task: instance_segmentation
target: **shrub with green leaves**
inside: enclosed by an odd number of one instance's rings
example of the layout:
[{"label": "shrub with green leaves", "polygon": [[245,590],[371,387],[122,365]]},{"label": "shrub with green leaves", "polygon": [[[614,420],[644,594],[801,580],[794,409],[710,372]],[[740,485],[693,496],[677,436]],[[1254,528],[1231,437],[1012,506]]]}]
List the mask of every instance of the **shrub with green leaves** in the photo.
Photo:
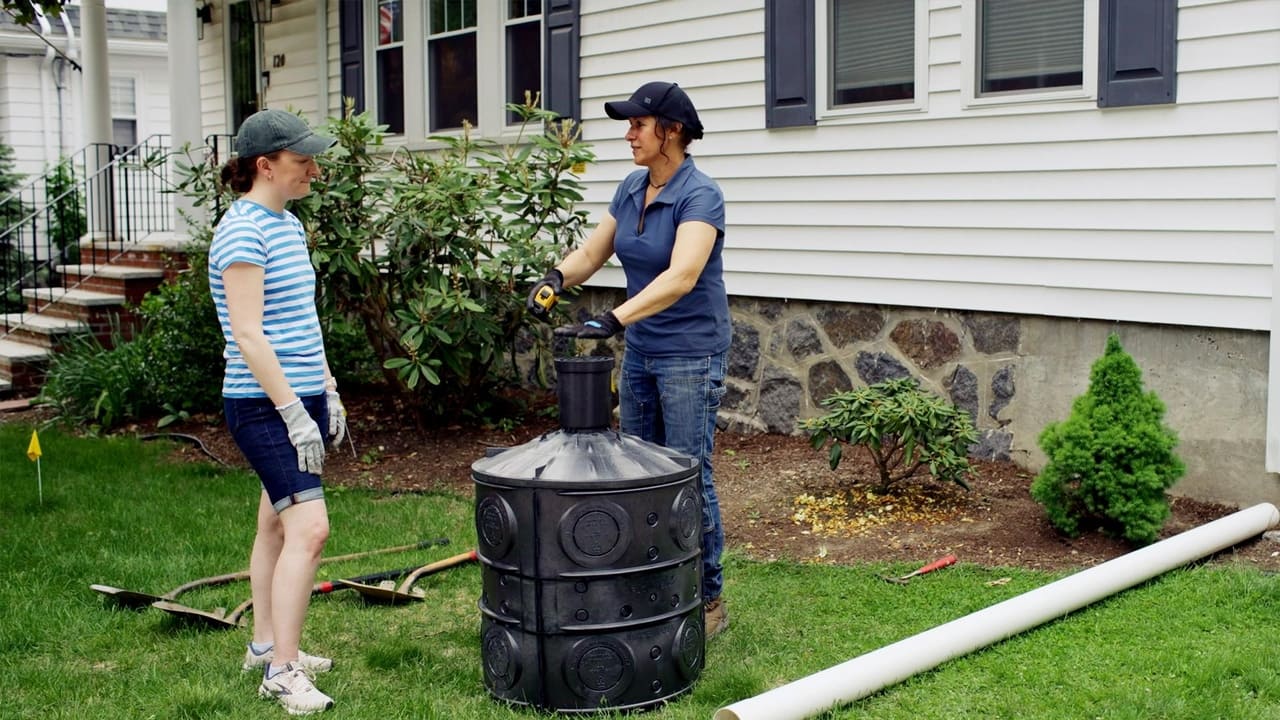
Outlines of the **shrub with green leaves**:
[{"label": "shrub with green leaves", "polygon": [[829,446],[828,456],[830,467],[837,470],[843,456],[845,445],[860,447],[870,455],[879,472],[878,491],[888,491],[893,484],[910,477],[927,468],[934,480],[955,482],[968,490],[966,476],[973,472],[967,458],[967,448],[977,441],[977,434],[968,415],[949,402],[920,388],[914,378],[897,378],[830,396],[821,404],[831,409],[827,415],[803,421],[801,427],[811,433],[811,445],[819,450]]},{"label": "shrub with green leaves", "polygon": [[1170,512],[1166,491],[1185,473],[1185,466],[1173,451],[1178,441],[1175,432],[1162,423],[1165,406],[1154,392],[1144,392],[1141,371],[1131,356],[1124,351],[1117,335],[1111,334],[1104,353],[1092,366],[1088,391],[1074,400],[1069,419],[1046,426],[1038,440],[1049,461],[1031,485],[1031,495],[1043,506],[1050,522],[1060,531],[1074,537],[1090,526],[1140,545],[1154,541]]},{"label": "shrub with green leaves", "polygon": [[576,174],[593,157],[572,121],[560,121],[532,98],[524,105],[509,105],[523,120],[521,137],[507,145],[473,139],[467,127],[460,136],[433,137],[440,147],[430,152],[376,154],[386,134],[368,115],[349,112],[343,120],[331,120],[326,130],[339,144],[318,158],[325,174],[312,193],[291,206],[308,230],[317,271],[321,318],[341,318],[361,326],[387,381],[423,420],[483,407],[499,381],[515,377],[515,339],[521,328],[531,323],[523,304],[528,287],[583,236],[587,215],[574,207],[583,198]]},{"label": "shrub with green leaves", "polygon": [[216,411],[221,405],[221,372],[210,372],[210,368],[222,368],[224,340],[209,289],[207,273],[207,244],[198,240],[187,251],[188,268],[144,297],[137,310],[143,321],[134,342],[143,344],[148,384],[154,388],[154,396],[144,404],[147,409],[166,409],[171,413]]},{"label": "shrub with green leaves", "polygon": [[52,354],[46,378],[36,402],[55,408],[58,422],[83,428],[91,432],[102,432],[143,414],[155,406],[154,386],[147,368],[147,349],[144,342],[123,342],[119,328],[113,328],[111,348],[106,347],[92,334],[77,335],[67,339],[57,353]]}]

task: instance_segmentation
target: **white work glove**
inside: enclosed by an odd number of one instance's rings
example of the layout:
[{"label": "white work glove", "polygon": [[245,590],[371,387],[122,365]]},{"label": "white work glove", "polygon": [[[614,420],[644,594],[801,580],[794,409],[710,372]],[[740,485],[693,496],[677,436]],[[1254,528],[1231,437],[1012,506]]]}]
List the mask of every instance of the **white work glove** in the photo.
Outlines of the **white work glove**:
[{"label": "white work glove", "polygon": [[289,440],[297,451],[299,471],[321,474],[322,470],[324,450],[324,441],[317,423],[312,419],[300,400],[276,408],[287,425]]},{"label": "white work glove", "polygon": [[328,421],[328,427],[330,439],[330,448],[339,449],[347,431],[347,413],[336,390],[327,390],[326,394]]}]

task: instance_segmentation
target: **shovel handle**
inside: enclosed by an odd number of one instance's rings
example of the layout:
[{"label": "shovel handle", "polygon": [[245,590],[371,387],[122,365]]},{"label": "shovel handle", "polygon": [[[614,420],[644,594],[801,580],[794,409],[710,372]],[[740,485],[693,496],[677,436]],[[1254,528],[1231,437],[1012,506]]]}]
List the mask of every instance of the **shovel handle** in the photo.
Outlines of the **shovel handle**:
[{"label": "shovel handle", "polygon": [[416,581],[422,577],[462,564],[478,560],[477,550],[472,550],[417,568],[403,580],[398,590],[401,593],[407,593]]},{"label": "shovel handle", "polygon": [[[400,577],[417,569],[416,567],[407,567],[393,570],[382,571],[359,576],[331,581],[325,581],[314,584],[311,590],[311,595],[327,594],[343,588],[344,582],[373,583]],[[227,622],[233,625],[239,625],[242,617],[252,606],[252,598],[250,597],[235,608],[232,612],[227,615]]]},{"label": "shovel handle", "polygon": [[345,582],[352,582],[366,584],[376,583],[381,581],[400,577],[418,570],[417,565],[404,568],[377,572],[364,575],[330,581],[324,581],[314,584],[311,590],[312,594],[326,594],[343,588]]},{"label": "shovel handle", "polygon": [[[448,538],[425,539],[411,544],[371,550],[324,558],[320,559],[320,564],[331,563],[364,558],[375,555],[408,551],[418,549],[423,549],[437,545],[446,545],[450,542]],[[192,581],[176,588],[161,596],[163,600],[173,600],[183,593],[196,588],[217,586],[243,580],[250,579],[250,570],[243,570],[238,572],[204,578]]]}]

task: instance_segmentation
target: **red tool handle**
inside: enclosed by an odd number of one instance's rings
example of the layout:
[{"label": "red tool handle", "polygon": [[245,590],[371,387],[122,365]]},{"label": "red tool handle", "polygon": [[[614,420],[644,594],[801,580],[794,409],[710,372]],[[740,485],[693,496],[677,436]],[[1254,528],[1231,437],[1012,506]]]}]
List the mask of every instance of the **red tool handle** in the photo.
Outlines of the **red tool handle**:
[{"label": "red tool handle", "polygon": [[913,574],[924,574],[953,564],[957,561],[957,557],[953,554],[949,554],[931,563],[920,568]]}]

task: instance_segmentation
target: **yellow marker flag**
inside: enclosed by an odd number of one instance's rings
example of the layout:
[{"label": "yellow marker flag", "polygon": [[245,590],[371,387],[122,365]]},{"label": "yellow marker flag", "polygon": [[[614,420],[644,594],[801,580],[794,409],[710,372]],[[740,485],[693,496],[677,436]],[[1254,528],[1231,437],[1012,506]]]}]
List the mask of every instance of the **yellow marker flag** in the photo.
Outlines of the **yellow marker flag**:
[{"label": "yellow marker flag", "polygon": [[42,453],[38,438],[37,432],[34,429],[30,441],[27,451],[27,456],[31,462],[37,461],[42,455]]}]

